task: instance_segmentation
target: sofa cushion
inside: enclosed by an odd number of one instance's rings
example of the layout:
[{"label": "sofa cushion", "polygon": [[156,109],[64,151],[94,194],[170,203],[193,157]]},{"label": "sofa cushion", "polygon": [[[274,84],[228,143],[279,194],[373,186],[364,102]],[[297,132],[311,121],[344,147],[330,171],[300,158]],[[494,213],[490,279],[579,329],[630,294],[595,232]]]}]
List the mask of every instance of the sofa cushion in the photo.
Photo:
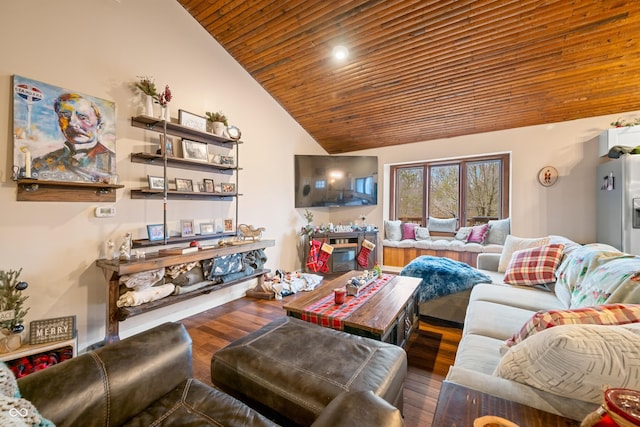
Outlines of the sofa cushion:
[{"label": "sofa cushion", "polygon": [[[541,310],[547,310],[556,309],[560,310],[569,308],[564,305],[555,296],[553,292],[546,291],[533,287],[523,287],[508,285],[486,284],[479,284],[474,287],[470,299],[472,304],[475,301],[488,301],[507,306],[519,307],[534,312]],[[493,278],[500,273],[484,272]],[[523,323],[515,324],[516,332]]]},{"label": "sofa cushion", "polygon": [[237,399],[212,387],[206,385],[194,379],[187,379],[172,391],[150,405],[134,417],[126,422],[122,427],[133,426],[149,426],[156,425],[177,426],[214,425],[219,426],[228,425],[261,426],[274,427],[278,425]]},{"label": "sofa cushion", "polygon": [[556,310],[540,311],[534,314],[522,327],[519,332],[505,342],[508,346],[512,346],[537,333],[544,330],[555,326],[567,324],[584,324],[617,325],[640,322],[640,304],[610,304],[566,310]]},{"label": "sofa cushion", "polygon": [[412,223],[403,223],[401,224],[402,234],[402,240],[409,239],[415,240],[416,234],[415,236],[415,231],[418,226],[418,224]]},{"label": "sofa cushion", "polygon": [[471,334],[489,337],[502,341],[502,343],[496,347],[495,351],[500,353],[500,347],[506,340],[514,335],[522,324],[533,315],[534,311],[528,309],[506,305],[488,301],[476,301],[470,303],[467,310],[463,335]]},{"label": "sofa cushion", "polygon": [[488,233],[485,239],[485,244],[491,244],[504,245],[507,237],[510,233],[510,217],[505,219],[497,220],[490,220],[488,223]]},{"label": "sofa cushion", "polygon": [[535,335],[510,348],[496,368],[495,375],[525,384],[556,395],[567,396],[597,404],[602,402],[602,386],[640,389],[640,360],[637,355],[637,350],[640,346],[640,323],[619,326],[587,325],[560,325]]},{"label": "sofa cushion", "polygon": [[429,217],[428,222],[428,228],[430,232],[446,232],[455,233],[457,226],[457,218],[453,218],[445,219]]},{"label": "sofa cushion", "polygon": [[562,258],[564,245],[560,244],[553,244],[521,250],[514,252],[506,270],[504,280],[505,283],[516,285],[531,286],[555,282],[556,278],[555,274],[558,266]]},{"label": "sofa cushion", "polygon": [[545,245],[549,243],[549,237],[537,238],[522,238],[511,235],[508,235],[505,241],[498,268],[498,272],[504,273],[506,270],[514,252],[520,250]]},{"label": "sofa cushion", "polygon": [[415,230],[415,239],[418,240],[426,240],[430,239],[430,236],[429,231],[427,227],[421,227],[417,226]]},{"label": "sofa cushion", "polygon": [[398,241],[402,239],[402,231],[401,226],[402,222],[399,220],[384,220],[384,227],[385,239],[394,241]]},{"label": "sofa cushion", "polygon": [[466,240],[467,242],[472,243],[483,243],[489,228],[489,224],[482,224],[484,225],[473,226]]}]

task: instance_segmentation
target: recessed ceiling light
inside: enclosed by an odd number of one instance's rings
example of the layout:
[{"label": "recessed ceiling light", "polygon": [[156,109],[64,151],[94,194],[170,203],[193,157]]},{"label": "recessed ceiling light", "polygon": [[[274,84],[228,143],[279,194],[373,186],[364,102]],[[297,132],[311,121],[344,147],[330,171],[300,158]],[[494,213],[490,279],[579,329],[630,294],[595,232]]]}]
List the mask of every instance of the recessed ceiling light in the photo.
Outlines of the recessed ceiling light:
[{"label": "recessed ceiling light", "polygon": [[346,59],[347,58],[349,53],[348,49],[344,46],[340,45],[334,47],[332,52],[335,59],[342,60]]}]

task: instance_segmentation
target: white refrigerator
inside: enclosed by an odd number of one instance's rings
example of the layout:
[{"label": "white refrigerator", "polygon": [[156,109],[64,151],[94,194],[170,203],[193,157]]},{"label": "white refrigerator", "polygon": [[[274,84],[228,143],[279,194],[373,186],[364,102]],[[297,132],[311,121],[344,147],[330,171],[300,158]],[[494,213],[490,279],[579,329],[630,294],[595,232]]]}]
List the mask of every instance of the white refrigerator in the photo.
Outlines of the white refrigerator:
[{"label": "white refrigerator", "polygon": [[626,154],[617,159],[609,159],[597,167],[596,227],[596,241],[608,244],[624,252],[640,256],[640,155]]}]

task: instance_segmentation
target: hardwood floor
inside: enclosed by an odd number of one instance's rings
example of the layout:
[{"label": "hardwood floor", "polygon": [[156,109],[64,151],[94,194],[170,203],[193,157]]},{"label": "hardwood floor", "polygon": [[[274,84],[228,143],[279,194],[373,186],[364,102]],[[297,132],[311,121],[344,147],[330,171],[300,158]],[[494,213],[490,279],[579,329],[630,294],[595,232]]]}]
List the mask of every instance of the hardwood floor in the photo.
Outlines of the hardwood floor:
[{"label": "hardwood floor", "polygon": [[[404,412],[406,427],[423,426],[430,426],[435,409],[441,383],[454,359],[457,346],[461,336],[461,329],[439,325],[421,319],[419,331],[413,334],[407,347],[408,363],[408,375],[405,383],[404,396]],[[205,383],[210,384],[210,360],[213,353],[233,341],[286,314],[282,308],[283,301],[254,299],[245,297],[182,320],[193,340],[194,377]]]}]

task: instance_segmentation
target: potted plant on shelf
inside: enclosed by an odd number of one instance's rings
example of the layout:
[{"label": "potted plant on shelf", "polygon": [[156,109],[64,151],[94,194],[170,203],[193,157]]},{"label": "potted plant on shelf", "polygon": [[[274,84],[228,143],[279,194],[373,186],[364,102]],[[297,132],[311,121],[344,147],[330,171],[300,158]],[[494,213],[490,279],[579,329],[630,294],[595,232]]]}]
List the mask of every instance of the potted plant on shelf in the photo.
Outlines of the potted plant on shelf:
[{"label": "potted plant on shelf", "polygon": [[207,120],[207,131],[212,133],[218,136],[224,136],[228,125],[228,121],[225,115],[220,111],[216,112],[206,112]]},{"label": "potted plant on shelf", "polygon": [[22,269],[5,271],[0,269],[0,353],[5,353],[14,351],[20,347],[22,342],[21,334],[24,330],[23,320],[30,308],[23,308],[23,304],[28,297],[21,294],[28,286],[27,282],[21,281],[17,281]]},{"label": "potted plant on shelf", "polygon": [[143,94],[144,110],[144,114],[148,116],[153,117],[153,104],[158,94],[154,80],[152,77],[144,76],[138,76],[139,81],[135,83],[135,87]]}]

